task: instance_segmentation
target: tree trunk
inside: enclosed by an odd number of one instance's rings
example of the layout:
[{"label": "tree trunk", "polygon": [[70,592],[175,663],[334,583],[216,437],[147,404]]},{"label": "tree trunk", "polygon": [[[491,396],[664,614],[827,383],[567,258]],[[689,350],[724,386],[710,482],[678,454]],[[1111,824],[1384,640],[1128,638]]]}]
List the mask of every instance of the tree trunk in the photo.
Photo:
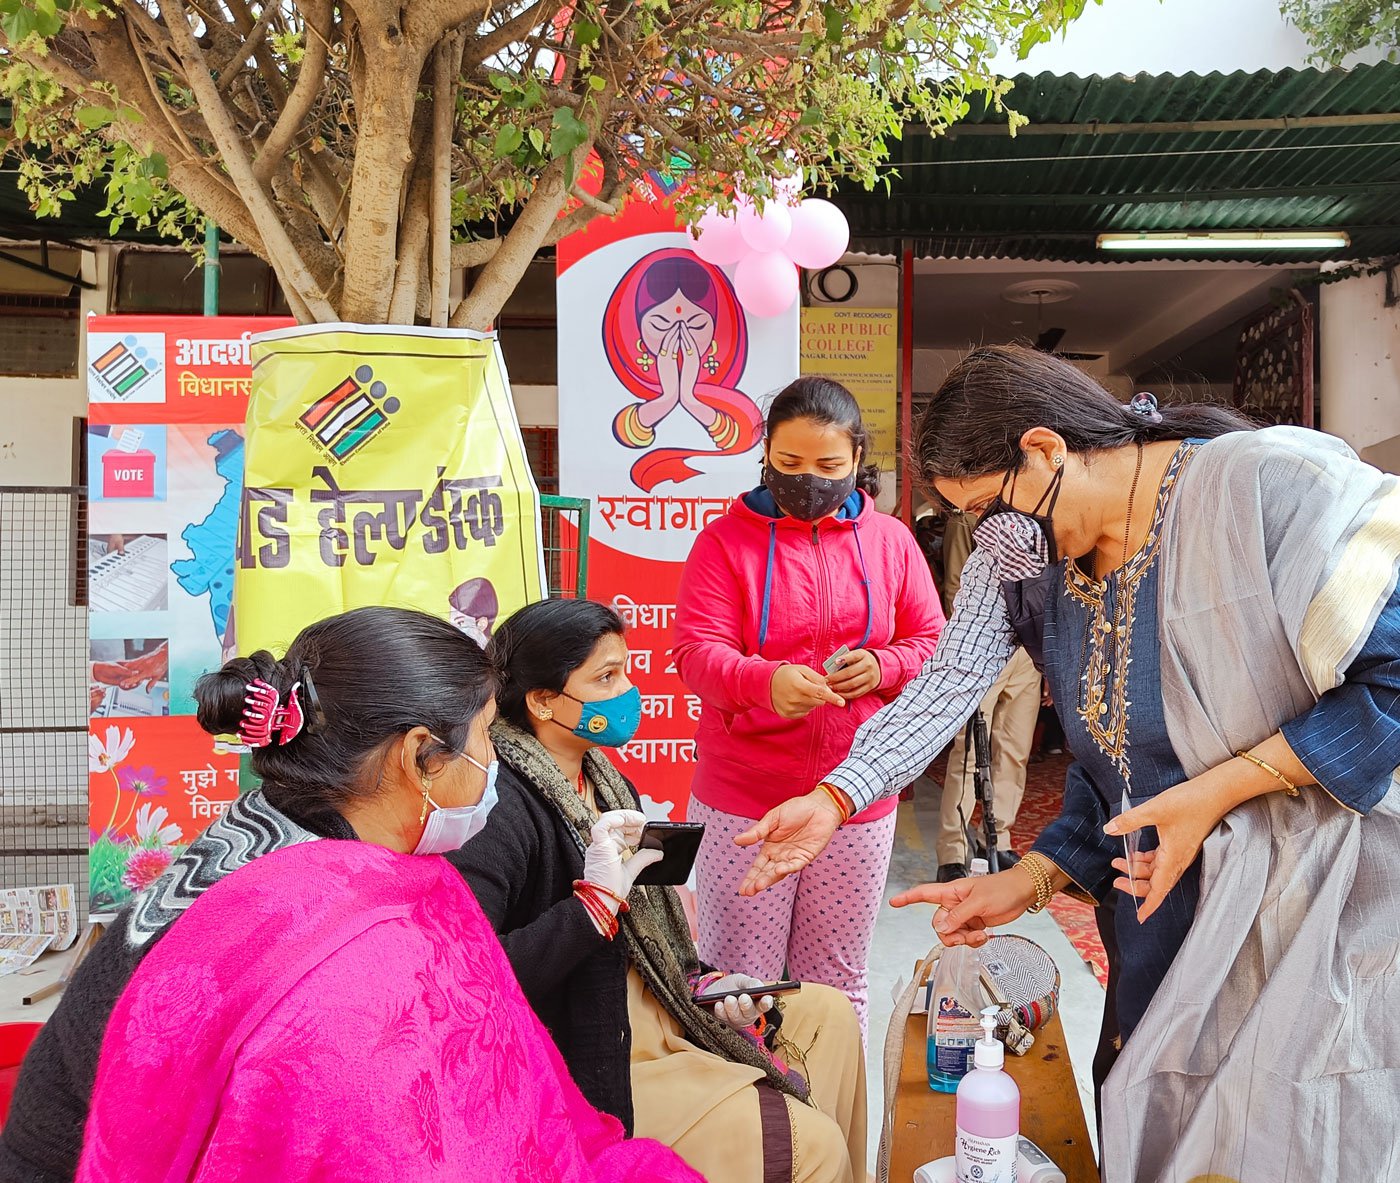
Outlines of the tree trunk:
[{"label": "tree trunk", "polygon": [[353,171],[344,247],[345,283],[341,309],[344,320],[357,323],[386,324],[394,286],[402,192],[412,155],[409,131],[413,120],[416,85],[405,85],[405,79],[419,80],[423,65],[422,56],[405,44],[365,48],[377,55],[367,74],[359,140]]}]

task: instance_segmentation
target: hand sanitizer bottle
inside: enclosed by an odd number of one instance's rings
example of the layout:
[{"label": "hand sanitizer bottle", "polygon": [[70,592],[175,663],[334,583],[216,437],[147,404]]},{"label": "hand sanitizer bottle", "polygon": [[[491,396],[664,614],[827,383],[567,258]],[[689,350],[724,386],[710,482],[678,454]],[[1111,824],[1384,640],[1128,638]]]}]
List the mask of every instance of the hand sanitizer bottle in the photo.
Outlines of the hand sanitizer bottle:
[{"label": "hand sanitizer bottle", "polygon": [[[929,999],[927,1025],[926,1062],[930,1089],[953,1094],[971,1067],[978,1034],[977,1012],[982,998],[979,980],[980,959],[975,951],[964,944],[945,949],[939,959]],[[988,873],[988,862],[984,859],[973,859],[970,873],[974,877]]]},{"label": "hand sanitizer bottle", "polygon": [[974,1070],[967,1074],[957,1089],[956,1112],[956,1177],[959,1183],[1016,1183],[1017,1173],[1020,1100],[1019,1090],[1013,1079],[1004,1071],[1004,1048],[995,1036],[997,1008],[990,1007],[982,1011],[981,1025],[985,1037],[976,1044]]}]

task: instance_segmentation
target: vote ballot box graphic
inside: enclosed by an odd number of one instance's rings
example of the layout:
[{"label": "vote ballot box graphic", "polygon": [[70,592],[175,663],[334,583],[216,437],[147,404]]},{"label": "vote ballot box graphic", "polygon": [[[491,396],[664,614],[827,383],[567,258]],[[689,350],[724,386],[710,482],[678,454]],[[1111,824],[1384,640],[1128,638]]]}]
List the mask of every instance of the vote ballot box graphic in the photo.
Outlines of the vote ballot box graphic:
[{"label": "vote ballot box graphic", "polygon": [[155,475],[156,455],[148,449],[138,449],[132,452],[126,452],[118,448],[105,453],[101,458],[102,466],[102,496],[106,499],[129,498],[153,498],[155,494]]}]

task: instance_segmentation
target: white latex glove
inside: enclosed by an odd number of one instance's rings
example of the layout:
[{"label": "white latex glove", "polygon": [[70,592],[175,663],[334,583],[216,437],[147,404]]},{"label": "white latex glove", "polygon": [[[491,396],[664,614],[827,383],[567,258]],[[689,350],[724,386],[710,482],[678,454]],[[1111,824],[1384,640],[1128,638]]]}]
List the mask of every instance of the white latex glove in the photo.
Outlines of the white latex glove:
[{"label": "white latex glove", "polygon": [[[627,850],[640,842],[647,818],[641,811],[615,810],[603,813],[590,832],[590,844],[585,852],[584,879],[624,899],[628,897],[638,875],[647,867],[662,859],[664,852],[657,850],[640,850],[627,857]],[[604,895],[604,901],[615,916],[621,905]]]},{"label": "white latex glove", "polygon": [[[773,995],[761,995],[756,998],[747,993],[735,998],[728,998],[714,1004],[714,1012],[717,1018],[727,1023],[736,1030],[744,1030],[752,1026],[762,1014],[772,1009],[774,1002]],[[741,989],[759,991],[767,984],[760,979],[742,974],[730,974],[705,986],[703,993],[725,990]]]}]

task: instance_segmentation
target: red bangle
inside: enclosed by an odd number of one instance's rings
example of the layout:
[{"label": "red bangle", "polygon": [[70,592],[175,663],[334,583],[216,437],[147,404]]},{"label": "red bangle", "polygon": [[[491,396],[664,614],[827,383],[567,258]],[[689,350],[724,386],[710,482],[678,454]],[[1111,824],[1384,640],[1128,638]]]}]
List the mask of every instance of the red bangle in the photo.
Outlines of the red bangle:
[{"label": "red bangle", "polygon": [[574,895],[582,904],[594,925],[606,939],[612,940],[616,935],[620,926],[617,919],[598,895],[594,884],[581,880],[574,883]]},{"label": "red bangle", "polygon": [[844,792],[837,787],[827,782],[821,782],[816,788],[825,793],[837,808],[841,821],[843,825],[849,821],[853,812],[853,804]]},{"label": "red bangle", "polygon": [[588,887],[617,904],[619,913],[631,910],[627,900],[604,886],[588,881],[579,881],[586,883]]}]

